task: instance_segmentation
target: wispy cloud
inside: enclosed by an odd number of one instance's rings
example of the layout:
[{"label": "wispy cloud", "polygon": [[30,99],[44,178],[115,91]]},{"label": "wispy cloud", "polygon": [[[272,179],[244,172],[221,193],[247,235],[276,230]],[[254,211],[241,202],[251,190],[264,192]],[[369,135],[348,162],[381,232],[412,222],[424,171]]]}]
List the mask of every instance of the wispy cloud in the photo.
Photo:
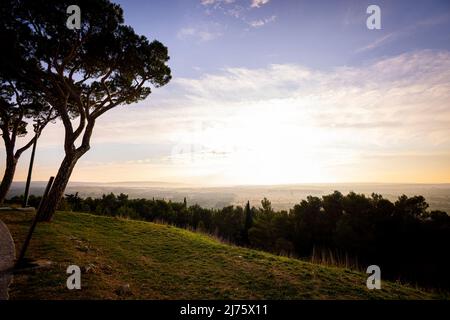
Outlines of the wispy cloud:
[{"label": "wispy cloud", "polygon": [[357,53],[360,53],[374,49],[384,45],[394,40],[398,37],[399,37],[401,33],[397,32],[393,32],[378,38],[376,40],[369,44],[365,46],[361,47],[354,51]]},{"label": "wispy cloud", "polygon": [[261,27],[271,22],[275,21],[277,15],[273,15],[269,17],[264,17],[256,19],[250,19],[248,16],[249,12],[259,8],[269,3],[270,0],[250,0],[245,1],[227,0],[201,0],[201,4],[208,8],[205,12],[209,15],[214,11],[218,11],[223,13],[224,15],[232,17],[239,20],[248,25],[254,28]]},{"label": "wispy cloud", "polygon": [[[205,6],[217,6],[221,4],[230,4],[238,2],[235,0],[200,0],[201,4]],[[245,0],[250,2],[250,8],[259,8],[264,5],[268,3],[269,3],[270,0]],[[242,2],[244,1],[239,1]]]},{"label": "wispy cloud", "polygon": [[262,19],[254,20],[250,22],[249,23],[250,26],[256,28],[262,27],[263,26],[267,24],[275,21],[276,20],[276,16],[275,15],[271,16],[272,17]]},{"label": "wispy cloud", "polygon": [[[93,149],[86,160],[94,161],[106,152],[105,144],[121,144],[121,154],[126,153],[127,144],[138,146],[146,153],[139,159],[152,159],[139,166],[125,162],[138,159],[129,151],[130,158],[117,165],[118,171],[131,176],[149,180],[160,179],[165,175],[176,175],[179,180],[210,175],[220,176],[228,182],[258,182],[255,177],[266,178],[277,182],[322,181],[336,180],[347,181],[357,179],[375,180],[387,165],[384,155],[390,155],[389,169],[400,179],[411,179],[413,170],[429,173],[432,177],[439,177],[434,168],[445,168],[449,173],[450,147],[450,53],[426,50],[387,58],[359,67],[339,67],[327,71],[308,68],[294,64],[279,64],[257,69],[243,68],[227,68],[220,72],[205,74],[198,78],[175,78],[164,95],[156,96],[136,106],[128,106],[113,111],[100,120],[95,130]],[[51,126],[44,134],[39,144],[44,151],[52,146],[60,146],[61,126]],[[402,165],[407,153],[410,160],[421,158],[420,167],[409,166],[411,171],[403,171]],[[83,168],[83,174],[108,175],[99,168],[90,171]],[[432,167],[423,167],[425,161],[431,161]],[[165,146],[157,155],[153,150]],[[141,168],[148,164],[148,172]],[[110,158],[118,158],[111,152]]]},{"label": "wispy cloud", "polygon": [[210,30],[209,28],[203,27],[204,28],[196,27],[186,27],[182,28],[178,31],[177,36],[180,39],[195,39],[201,42],[204,42],[213,40],[219,38],[222,34],[222,32],[218,30],[218,28],[216,25],[215,30]]},{"label": "wispy cloud", "polygon": [[252,5],[251,3],[250,7],[255,8],[259,8],[264,5],[270,2],[268,1],[270,0],[252,0]]},{"label": "wispy cloud", "polygon": [[210,5],[215,3],[217,0],[201,0],[201,4],[207,6],[205,5]]},{"label": "wispy cloud", "polygon": [[270,2],[268,1],[270,0],[252,0],[251,5],[252,8],[258,8]]},{"label": "wispy cloud", "polygon": [[392,32],[382,36],[376,39],[372,42],[355,50],[355,53],[360,53],[372,50],[381,47],[398,39],[404,37],[411,35],[419,29],[424,28],[429,28],[448,23],[450,22],[450,14],[446,13],[431,18],[420,20],[408,26]]},{"label": "wispy cloud", "polygon": [[222,3],[228,4],[233,3],[237,0],[201,0],[201,4],[205,6],[212,5],[216,5]]},{"label": "wispy cloud", "polygon": [[417,22],[417,25],[422,26],[434,26],[443,24],[448,23],[450,22],[450,13],[446,13],[430,18],[421,20]]}]

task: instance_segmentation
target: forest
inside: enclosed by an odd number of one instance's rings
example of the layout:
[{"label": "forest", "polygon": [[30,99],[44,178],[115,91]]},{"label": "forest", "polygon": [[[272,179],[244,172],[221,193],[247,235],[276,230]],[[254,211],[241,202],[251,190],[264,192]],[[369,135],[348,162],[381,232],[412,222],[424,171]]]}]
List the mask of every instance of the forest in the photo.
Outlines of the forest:
[{"label": "forest", "polygon": [[[288,211],[277,211],[273,209],[270,201],[264,198],[258,206],[253,206],[248,202],[243,206],[227,206],[221,209],[212,209],[204,208],[196,204],[188,205],[186,197],[182,203],[163,199],[131,199],[125,194],[116,195],[112,193],[104,195],[100,198],[83,198],[76,194],[66,194],[59,206],[59,210],[79,212],[164,223],[212,235],[228,243],[307,260],[316,263],[330,264],[362,271],[369,265],[379,265],[382,272],[382,278],[431,288],[450,289],[448,249],[450,242],[450,216],[445,212],[436,210],[430,211],[424,196],[401,196],[393,203],[377,193],[369,196],[352,192],[345,195],[336,190],[334,193],[318,197],[309,196]],[[36,207],[39,205],[40,197],[30,196],[29,204]],[[22,196],[10,198],[9,203],[21,203]]]}]

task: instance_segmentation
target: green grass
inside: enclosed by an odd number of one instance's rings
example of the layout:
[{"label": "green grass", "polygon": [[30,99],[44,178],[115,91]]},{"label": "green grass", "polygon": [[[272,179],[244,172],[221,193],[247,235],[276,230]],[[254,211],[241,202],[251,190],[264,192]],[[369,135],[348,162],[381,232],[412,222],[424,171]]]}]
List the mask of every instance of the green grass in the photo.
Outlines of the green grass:
[{"label": "green grass", "polygon": [[[38,224],[28,252],[28,257],[53,261],[50,267],[16,275],[10,291],[11,299],[423,299],[440,298],[431,293],[395,283],[383,281],[381,290],[367,290],[365,283],[367,275],[345,269],[316,265],[299,260],[281,257],[258,251],[223,244],[208,236],[165,225],[77,213],[60,212],[55,215],[53,222]],[[19,250],[34,214],[19,212],[0,213],[0,217],[10,228]],[[67,290],[66,285],[66,268],[73,263],[85,270],[82,275],[82,290]],[[120,295],[116,290],[128,283],[132,292]]]}]

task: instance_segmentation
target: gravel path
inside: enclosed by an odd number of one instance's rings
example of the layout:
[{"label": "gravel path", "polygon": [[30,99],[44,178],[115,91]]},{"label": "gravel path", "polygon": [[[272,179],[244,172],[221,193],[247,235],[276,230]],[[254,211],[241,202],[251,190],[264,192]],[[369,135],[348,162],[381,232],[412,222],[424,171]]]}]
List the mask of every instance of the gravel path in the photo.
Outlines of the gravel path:
[{"label": "gravel path", "polygon": [[0,220],[0,300],[8,300],[8,287],[12,279],[12,274],[5,272],[13,267],[14,262],[15,258],[15,248],[13,240],[9,231],[5,224]]}]

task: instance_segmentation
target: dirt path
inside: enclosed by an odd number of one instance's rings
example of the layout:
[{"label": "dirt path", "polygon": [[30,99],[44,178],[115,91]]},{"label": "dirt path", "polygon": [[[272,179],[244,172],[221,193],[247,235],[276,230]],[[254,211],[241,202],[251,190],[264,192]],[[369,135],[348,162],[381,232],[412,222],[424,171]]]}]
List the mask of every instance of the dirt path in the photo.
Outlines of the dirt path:
[{"label": "dirt path", "polygon": [[0,220],[0,300],[8,300],[8,287],[12,279],[12,274],[5,272],[13,267],[15,256],[15,248],[13,240],[9,231],[5,224]]}]

